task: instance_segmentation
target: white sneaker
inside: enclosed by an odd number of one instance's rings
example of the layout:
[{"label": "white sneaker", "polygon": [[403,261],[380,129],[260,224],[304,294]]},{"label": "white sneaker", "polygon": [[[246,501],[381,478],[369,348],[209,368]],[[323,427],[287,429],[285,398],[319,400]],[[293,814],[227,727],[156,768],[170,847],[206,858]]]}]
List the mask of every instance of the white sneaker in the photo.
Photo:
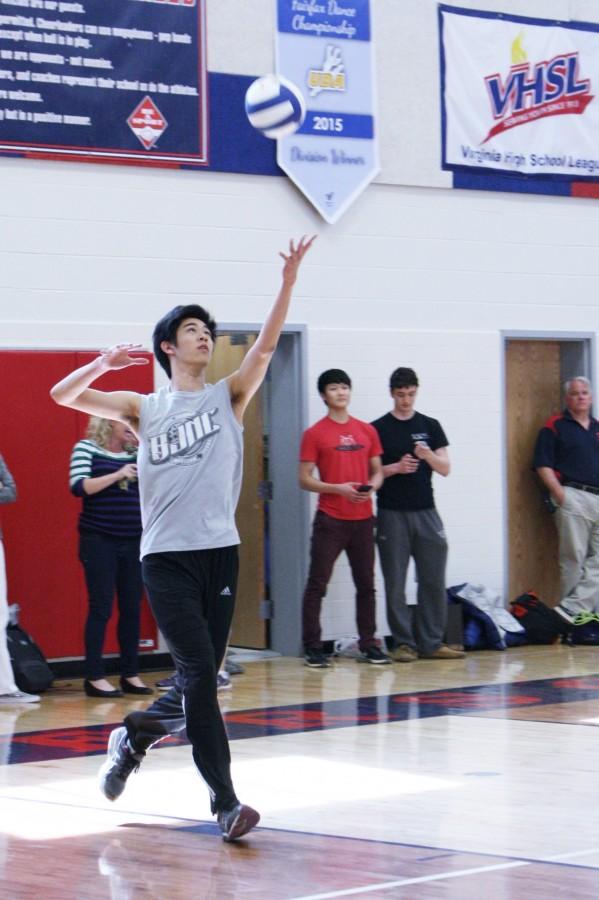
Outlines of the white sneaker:
[{"label": "white sneaker", "polygon": [[576,613],[572,613],[565,607],[560,603],[553,608],[555,612],[569,624],[573,625],[575,621]]},{"label": "white sneaker", "polygon": [[0,705],[7,704],[36,703],[40,701],[41,699],[39,695],[32,694],[21,691],[17,689],[13,692],[5,694],[0,694]]}]

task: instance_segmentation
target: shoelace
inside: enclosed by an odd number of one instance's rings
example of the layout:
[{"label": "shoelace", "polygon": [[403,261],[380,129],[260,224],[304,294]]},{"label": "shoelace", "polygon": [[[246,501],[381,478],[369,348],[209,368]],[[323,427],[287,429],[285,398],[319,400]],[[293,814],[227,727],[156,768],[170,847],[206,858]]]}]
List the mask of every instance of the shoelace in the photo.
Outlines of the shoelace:
[{"label": "shoelace", "polygon": [[595,622],[599,622],[599,615],[594,613],[584,611],[586,612],[578,613],[575,617],[573,623],[576,626],[586,625]]},{"label": "shoelace", "polygon": [[119,757],[116,765],[117,771],[120,776],[128,777],[131,773],[139,770],[141,759],[137,759],[137,754],[132,753],[127,746],[127,748],[120,748]]}]

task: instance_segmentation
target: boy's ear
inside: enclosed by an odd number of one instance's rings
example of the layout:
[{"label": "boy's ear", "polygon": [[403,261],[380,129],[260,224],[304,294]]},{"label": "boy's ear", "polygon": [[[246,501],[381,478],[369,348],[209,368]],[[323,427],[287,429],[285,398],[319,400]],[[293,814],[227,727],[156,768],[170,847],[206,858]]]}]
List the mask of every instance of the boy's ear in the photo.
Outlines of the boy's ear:
[{"label": "boy's ear", "polygon": [[161,342],[160,347],[163,352],[168,355],[174,355],[174,350],[171,342],[165,340]]}]

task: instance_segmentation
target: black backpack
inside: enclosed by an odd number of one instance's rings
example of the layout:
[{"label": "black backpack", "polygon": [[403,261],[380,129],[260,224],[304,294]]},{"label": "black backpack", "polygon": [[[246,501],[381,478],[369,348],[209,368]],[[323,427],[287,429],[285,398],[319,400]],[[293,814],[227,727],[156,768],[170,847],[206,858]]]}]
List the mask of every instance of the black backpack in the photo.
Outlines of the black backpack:
[{"label": "black backpack", "polygon": [[54,676],[41,650],[29,635],[18,624],[9,624],[6,629],[6,639],[15,681],[18,688],[24,692],[36,694],[48,689],[53,684]]},{"label": "black backpack", "polygon": [[526,630],[527,641],[534,644],[550,644],[556,642],[562,636],[567,636],[571,629],[567,622],[557,613],[543,602],[533,591],[529,591],[514,599],[510,605],[512,614]]}]

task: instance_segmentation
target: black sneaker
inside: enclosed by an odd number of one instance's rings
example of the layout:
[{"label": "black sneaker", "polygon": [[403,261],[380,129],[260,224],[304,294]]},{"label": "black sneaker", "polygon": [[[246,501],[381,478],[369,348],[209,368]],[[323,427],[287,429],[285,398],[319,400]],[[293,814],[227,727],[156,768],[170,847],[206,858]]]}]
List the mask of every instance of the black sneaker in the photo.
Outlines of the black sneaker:
[{"label": "black sneaker", "polygon": [[107,799],[114,801],[121,795],[125,788],[127,779],[132,772],[137,771],[146,753],[137,753],[132,750],[128,740],[126,727],[119,727],[111,732],[109,739],[107,751],[107,759],[101,768],[99,774],[100,788]]},{"label": "black sneaker", "polygon": [[326,655],[319,649],[306,649],[304,658],[304,662],[306,666],[314,668],[327,668],[331,666]]},{"label": "black sneaker", "polygon": [[359,662],[364,662],[378,665],[391,663],[391,658],[380,650],[379,646],[373,646],[366,648],[358,659]]},{"label": "black sneaker", "polygon": [[241,804],[237,804],[232,810],[220,810],[217,815],[217,820],[224,841],[229,842],[233,841],[243,836],[256,826],[260,819],[259,813],[251,807]]},{"label": "black sneaker", "polygon": [[167,691],[174,687],[176,683],[176,675],[174,674],[156,682],[156,688],[160,691]]}]

